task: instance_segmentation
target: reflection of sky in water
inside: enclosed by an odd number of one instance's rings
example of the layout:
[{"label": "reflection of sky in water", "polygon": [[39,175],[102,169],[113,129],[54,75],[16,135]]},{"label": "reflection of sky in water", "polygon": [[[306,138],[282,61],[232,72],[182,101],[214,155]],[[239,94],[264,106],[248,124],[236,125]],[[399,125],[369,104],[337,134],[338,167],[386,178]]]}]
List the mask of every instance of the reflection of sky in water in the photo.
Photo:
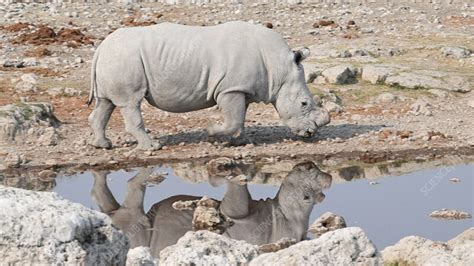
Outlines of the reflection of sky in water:
[{"label": "reflection of sky in water", "polygon": [[[357,226],[362,227],[379,249],[396,242],[403,237],[411,235],[419,235],[433,240],[446,241],[468,228],[474,225],[474,220],[447,221],[431,219],[428,215],[432,211],[443,208],[450,208],[462,210],[474,214],[474,164],[457,166],[445,177],[439,179],[433,178],[441,172],[440,168],[420,171],[396,177],[387,177],[378,179],[379,185],[369,185],[369,180],[362,179],[346,183],[332,185],[328,190],[324,191],[326,198],[321,204],[316,204],[310,219],[310,224],[324,212],[330,211],[344,217],[349,226]],[[193,184],[169,174],[167,179],[158,186],[148,187],[145,198],[145,213],[154,203],[175,195],[188,195],[201,196],[205,195],[221,200],[225,192],[225,186],[213,187],[208,183]],[[93,180],[90,172],[79,175],[57,179],[57,185],[54,190],[65,198],[81,203],[93,209],[98,210],[97,206],[90,196]],[[135,172],[118,171],[109,175],[108,182],[110,189],[119,203],[124,199],[127,187],[127,181]],[[250,185],[249,189],[253,199],[273,197],[279,188],[266,185]],[[438,185],[427,187],[432,189],[427,194],[420,191],[432,178]],[[461,183],[452,183],[447,180],[452,177],[457,177],[461,179]],[[164,168],[156,172],[168,171],[172,173],[172,169]]]}]

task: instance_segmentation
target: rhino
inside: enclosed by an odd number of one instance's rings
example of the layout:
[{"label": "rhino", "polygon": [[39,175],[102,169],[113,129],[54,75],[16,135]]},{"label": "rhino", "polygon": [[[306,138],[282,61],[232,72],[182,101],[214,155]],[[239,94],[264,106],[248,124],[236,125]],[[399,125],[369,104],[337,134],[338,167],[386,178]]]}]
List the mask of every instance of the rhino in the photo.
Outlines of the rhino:
[{"label": "rhino", "polygon": [[[311,161],[296,164],[284,179],[276,196],[272,198],[257,200],[253,200],[246,184],[242,184],[223,178],[228,188],[218,208],[221,213],[232,220],[233,224],[222,232],[224,236],[258,245],[274,243],[283,238],[288,238],[300,241],[306,239],[310,215],[314,205],[323,201],[325,197],[322,191],[329,188],[332,182],[332,176],[322,171]],[[107,172],[93,172],[94,178],[94,185],[91,193],[101,211],[109,215],[115,225],[126,233],[130,240],[131,249],[138,246],[149,246],[154,256],[158,257],[161,250],[168,246],[173,245],[187,232],[193,230],[193,210],[178,210],[173,207],[173,203],[180,201],[193,201],[201,199],[201,197],[186,195],[179,195],[173,196],[156,203],[145,213],[143,204],[146,188],[147,178],[152,172],[152,168],[141,168],[136,175],[129,180],[127,193],[121,206],[117,203],[107,184]]]},{"label": "rhino", "polygon": [[137,149],[155,149],[160,147],[160,143],[153,143],[146,132],[141,112],[141,104],[144,99],[151,105],[165,111],[178,113],[195,111],[217,105],[223,116],[224,120],[222,124],[211,124],[207,129],[209,136],[229,136],[238,137],[243,133],[246,110],[250,103],[260,102],[273,104],[283,124],[291,128],[296,134],[308,137],[314,134],[318,128],[331,122],[329,113],[316,103],[306,85],[302,61],[309,56],[309,48],[292,51],[282,36],[275,31],[262,26],[244,22],[230,22],[214,26],[190,26],[168,23],[142,27],[121,28],[109,35],[99,46],[93,56],[91,74],[91,89],[87,103],[90,105],[95,97],[96,105],[88,119],[94,134],[90,144],[100,148],[111,148],[112,144],[105,134],[106,126],[115,107],[119,107],[125,123],[125,128],[138,142]]}]

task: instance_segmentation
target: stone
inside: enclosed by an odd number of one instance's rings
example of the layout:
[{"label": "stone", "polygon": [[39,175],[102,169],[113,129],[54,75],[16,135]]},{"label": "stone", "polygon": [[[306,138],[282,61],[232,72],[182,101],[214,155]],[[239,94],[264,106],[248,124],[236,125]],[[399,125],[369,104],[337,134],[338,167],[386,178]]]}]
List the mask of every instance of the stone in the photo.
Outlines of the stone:
[{"label": "stone", "polygon": [[471,90],[471,86],[469,80],[463,77],[457,76],[453,76],[433,77],[433,76],[421,73],[410,73],[404,72],[399,74],[386,77],[385,83],[389,85],[409,89],[438,89],[451,91],[458,92],[468,92]]},{"label": "stone", "polygon": [[452,209],[448,209],[445,208],[431,212],[429,216],[433,218],[447,220],[454,220],[469,219],[473,217],[468,213],[463,211],[461,211]]},{"label": "stone", "polygon": [[470,49],[463,47],[443,47],[442,49],[441,47],[441,52],[444,56],[453,57],[459,59],[466,58],[470,56],[472,52]]},{"label": "stone", "polygon": [[52,127],[57,127],[60,123],[54,114],[52,105],[48,103],[22,103],[18,104],[12,104],[0,107],[0,142],[8,142],[15,141],[17,137],[25,136],[29,129],[43,126]]},{"label": "stone", "polygon": [[264,244],[259,246],[259,252],[261,253],[276,252],[283,249],[287,248],[297,243],[297,242],[295,239],[283,238],[274,243]]},{"label": "stone", "polygon": [[250,262],[250,265],[343,265],[377,265],[382,264],[382,260],[376,248],[366,235],[362,229],[357,227],[350,227],[329,232],[316,239],[303,241],[283,250],[273,253],[263,254]]},{"label": "stone", "polygon": [[343,112],[344,110],[344,108],[342,106],[335,102],[329,101],[324,101],[323,104],[323,108],[327,110],[329,112],[333,112],[338,114]]},{"label": "stone", "polygon": [[385,67],[387,66],[377,65],[367,65],[363,67],[361,79],[365,81],[367,81],[373,84],[383,84],[388,76],[393,74],[394,70],[393,68]]},{"label": "stone", "polygon": [[51,192],[37,192],[14,188],[0,186],[0,233],[0,255],[2,259],[2,263],[26,265],[37,264],[62,265],[66,264],[101,265],[124,264],[129,246],[127,237],[112,225],[110,218],[105,214],[91,210],[79,204],[68,201]]},{"label": "stone", "polygon": [[467,105],[472,108],[474,108],[474,99],[470,100],[468,100]]},{"label": "stone", "polygon": [[308,230],[315,238],[319,237],[325,233],[346,227],[346,223],[343,217],[337,215],[330,212],[325,212],[322,216],[315,220],[315,222],[310,226]]},{"label": "stone", "polygon": [[21,80],[23,81],[18,82],[15,86],[15,91],[18,93],[33,93],[37,92],[37,88],[35,85],[35,84],[28,82]]},{"label": "stone", "polygon": [[9,153],[5,158],[3,164],[6,168],[18,168],[22,163],[22,161],[20,155],[15,153]]},{"label": "stone", "polygon": [[410,112],[415,115],[419,115],[432,116],[431,105],[428,101],[422,98],[417,100],[410,106]]},{"label": "stone", "polygon": [[449,92],[443,90],[437,89],[431,89],[429,90],[428,91],[428,92],[441,98],[445,98],[449,97]]},{"label": "stone", "polygon": [[44,131],[39,137],[37,141],[37,143],[38,143],[43,146],[55,146],[59,144],[60,139],[59,135],[54,127],[49,127],[44,130]]},{"label": "stone", "polygon": [[28,74],[24,74],[21,76],[21,80],[25,82],[33,84],[37,84],[38,82],[38,78],[36,74],[32,73],[26,73]]},{"label": "stone", "polygon": [[390,246],[381,251],[385,264],[390,265],[402,264],[405,265],[474,265],[474,253],[471,251],[474,250],[474,240],[473,236],[474,228],[471,228],[462,233],[447,243],[437,242],[417,236],[411,236],[403,238],[393,246]]},{"label": "stone", "polygon": [[126,266],[151,266],[158,265],[158,260],[152,257],[149,247],[145,247],[141,246],[129,250],[127,255]]},{"label": "stone", "polygon": [[354,67],[345,65],[339,65],[341,66],[337,66],[326,69],[322,72],[322,74],[328,83],[333,84],[348,84],[356,82],[356,79],[357,71]]},{"label": "stone", "polygon": [[160,265],[229,265],[248,264],[250,261],[258,256],[258,246],[250,244],[244,241],[240,241],[228,238],[224,236],[207,231],[190,231],[180,238],[176,244],[165,248],[160,253]]},{"label": "stone", "polygon": [[55,178],[57,175],[57,173],[51,170],[44,170],[40,172],[39,171],[38,175],[41,179],[46,180]]},{"label": "stone", "polygon": [[392,104],[397,102],[401,99],[398,96],[388,92],[387,92],[379,95],[372,99],[372,102],[378,104]]}]

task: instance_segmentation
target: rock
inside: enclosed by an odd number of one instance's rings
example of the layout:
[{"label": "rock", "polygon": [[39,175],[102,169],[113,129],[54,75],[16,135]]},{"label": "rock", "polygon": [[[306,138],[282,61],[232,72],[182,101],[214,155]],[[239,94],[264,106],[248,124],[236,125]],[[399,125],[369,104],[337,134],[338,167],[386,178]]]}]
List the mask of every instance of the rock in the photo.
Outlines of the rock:
[{"label": "rock", "polygon": [[25,82],[33,84],[37,84],[38,83],[38,79],[37,75],[36,75],[33,73],[27,73],[29,74],[24,74],[21,76],[21,80]]},{"label": "rock", "polygon": [[350,227],[329,232],[316,239],[303,241],[283,250],[273,253],[264,254],[251,261],[250,265],[375,265],[382,264],[382,260],[376,248],[368,238],[362,229],[355,227]]},{"label": "rock", "polygon": [[283,249],[287,248],[297,243],[297,242],[295,239],[283,238],[274,243],[264,244],[259,246],[259,252],[261,253],[276,252]]},{"label": "rock", "polygon": [[452,178],[450,178],[449,181],[454,183],[458,183],[462,181],[458,178],[454,177]]},{"label": "rock", "polygon": [[322,72],[322,76],[324,76],[327,82],[333,84],[347,84],[354,83],[356,80],[357,71],[354,67],[350,66],[341,65],[339,66],[332,67],[327,69]]},{"label": "rock", "polygon": [[0,205],[2,210],[0,214],[0,254],[3,263],[10,264],[83,264],[87,265],[96,264],[100,265],[125,263],[126,255],[128,248],[128,240],[125,235],[113,226],[109,217],[105,214],[91,210],[79,204],[64,200],[55,193],[45,192],[36,192],[0,186]]},{"label": "rock", "polygon": [[474,98],[473,100],[469,100],[467,104],[469,107],[474,108]]},{"label": "rock", "polygon": [[338,114],[343,112],[344,110],[344,108],[342,106],[335,102],[328,101],[324,101],[323,104],[323,108],[327,110],[329,112],[333,112]]},{"label": "rock", "polygon": [[250,261],[258,256],[258,246],[253,245],[245,242],[231,239],[224,236],[207,231],[199,231],[195,232],[191,231],[186,233],[183,237],[178,240],[177,244],[167,247],[160,252],[160,265],[229,265],[248,264]]},{"label": "rock", "polygon": [[443,90],[437,89],[431,89],[427,91],[430,93],[436,95],[436,96],[441,98],[445,98],[449,97],[449,92]]},{"label": "rock", "polygon": [[59,135],[54,127],[49,127],[44,130],[44,131],[40,136],[36,142],[43,146],[55,146],[59,144],[60,137],[59,136]]},{"label": "rock", "polygon": [[362,80],[367,81],[373,84],[383,84],[388,76],[392,74],[393,74],[394,70],[393,68],[385,67],[387,66],[377,65],[366,65],[365,67],[364,65],[362,72],[362,77],[361,75]]},{"label": "rock", "polygon": [[470,56],[472,52],[470,49],[463,47],[443,47],[442,49],[441,47],[441,52],[444,56],[448,56],[453,57],[459,59],[466,58]]},{"label": "rock", "polygon": [[6,168],[15,168],[19,167],[22,163],[22,161],[20,155],[15,153],[9,153],[5,158],[3,164]]},{"label": "rock", "polygon": [[310,226],[308,230],[315,238],[319,237],[325,233],[346,227],[346,223],[343,217],[334,214],[330,212],[325,212],[322,216],[315,220],[315,222]]},{"label": "rock", "polygon": [[404,72],[399,74],[387,77],[385,81],[386,84],[393,86],[410,89],[439,89],[457,92],[469,92],[471,89],[470,81],[465,78],[457,76],[453,76],[435,77],[425,74],[417,73],[410,73]]},{"label": "rock", "polygon": [[66,88],[55,87],[47,90],[47,93],[52,96],[81,96],[83,92],[77,89],[71,88],[66,87]]},{"label": "rock", "polygon": [[383,250],[382,254],[385,264],[390,265],[402,264],[407,265],[474,265],[474,253],[471,251],[474,249],[473,228],[471,228],[448,242],[448,244],[434,241],[417,236],[411,236],[403,238],[393,246],[388,247]]},{"label": "rock", "polygon": [[458,245],[464,244],[466,242],[470,241],[474,241],[474,227],[472,227],[468,229],[454,238],[448,241],[447,244],[452,248],[453,248]]},{"label": "rock", "polygon": [[19,81],[15,86],[15,91],[18,93],[33,93],[37,92],[37,87],[32,83],[24,81]]},{"label": "rock", "polygon": [[429,216],[433,218],[439,219],[450,220],[455,220],[468,219],[473,217],[468,213],[463,211],[462,211],[450,209],[442,208],[444,209],[437,210],[432,212]]},{"label": "rock", "polygon": [[398,96],[388,92],[378,95],[370,101],[377,104],[391,104],[399,101],[400,99]]},{"label": "rock", "polygon": [[432,116],[431,105],[429,102],[422,98],[417,100],[411,105],[410,109],[412,110],[410,112],[415,115],[419,115]]},{"label": "rock", "polygon": [[40,172],[39,171],[38,176],[43,180],[54,179],[57,175],[57,173],[51,170],[44,170]]},{"label": "rock", "polygon": [[53,127],[57,127],[60,123],[53,113],[53,108],[51,104],[47,103],[22,103],[20,104],[13,104],[0,107],[0,142],[10,142],[15,140],[19,136],[24,136],[30,128],[42,126]]},{"label": "rock", "polygon": [[151,266],[158,265],[158,260],[152,257],[149,247],[145,247],[141,246],[129,250],[127,255],[126,266]]}]

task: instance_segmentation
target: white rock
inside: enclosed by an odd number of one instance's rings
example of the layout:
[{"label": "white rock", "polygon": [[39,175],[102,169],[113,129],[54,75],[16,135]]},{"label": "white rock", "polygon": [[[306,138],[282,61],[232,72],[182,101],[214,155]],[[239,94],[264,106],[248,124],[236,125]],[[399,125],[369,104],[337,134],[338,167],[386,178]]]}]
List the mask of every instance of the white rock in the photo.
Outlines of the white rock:
[{"label": "white rock", "polygon": [[224,236],[207,231],[190,231],[178,240],[177,244],[167,247],[160,252],[160,265],[230,265],[247,264],[253,259],[258,256],[258,246],[253,245],[245,242],[231,239]]},{"label": "white rock", "polygon": [[37,84],[38,82],[38,76],[36,74],[32,73],[26,73],[28,74],[24,74],[21,76],[21,80],[25,82],[27,82],[33,84]]},{"label": "white rock", "polygon": [[412,113],[415,115],[419,115],[432,116],[431,105],[427,100],[423,99],[419,99],[413,103],[410,108]]},{"label": "white rock", "polygon": [[449,242],[449,245],[441,242],[437,242],[417,236],[411,236],[403,238],[393,246],[387,247],[381,253],[386,264],[394,264],[401,263],[409,265],[467,265],[474,265],[474,253],[471,251],[474,250],[473,228],[470,228]]},{"label": "white rock", "polygon": [[347,84],[352,83],[357,80],[356,79],[357,70],[354,67],[345,65],[339,65],[341,66],[337,66],[326,69],[322,72],[322,76],[324,76],[327,82],[333,84]]},{"label": "white rock", "polygon": [[37,88],[35,85],[35,84],[28,82],[21,80],[23,81],[18,82],[15,86],[15,91],[18,93],[26,93],[37,92]]},{"label": "white rock", "polygon": [[145,247],[141,246],[129,250],[127,256],[126,266],[151,266],[158,265],[158,260],[152,257],[149,247]]},{"label": "white rock", "polygon": [[401,99],[398,96],[388,92],[378,95],[370,101],[377,104],[388,104],[397,102]]},{"label": "white rock", "polygon": [[445,47],[441,48],[441,53],[445,56],[451,56],[457,58],[457,59],[466,58],[470,56],[472,52],[470,49],[463,47]]},{"label": "white rock", "polygon": [[394,72],[394,70],[395,69],[380,65],[367,65],[363,67],[362,74],[362,80],[367,81],[373,84],[380,84],[384,83],[386,78]]},{"label": "white rock", "polygon": [[468,213],[463,211],[461,211],[452,209],[448,209],[444,208],[443,209],[437,210],[430,213],[430,217],[438,219],[453,220],[468,219],[473,217]]},{"label": "white rock", "polygon": [[316,239],[312,240],[303,241],[283,250],[273,253],[264,254],[251,261],[250,265],[335,265],[382,265],[382,260],[376,248],[368,238],[361,228],[354,227],[350,227],[329,232]]},{"label": "white rock", "polygon": [[125,263],[126,255],[128,248],[128,240],[123,233],[112,226],[110,218],[106,215],[89,209],[79,204],[62,199],[57,194],[48,192],[36,192],[0,186],[0,233],[0,254],[3,263],[10,263],[22,265],[43,264],[79,264],[90,265],[121,264]]}]

